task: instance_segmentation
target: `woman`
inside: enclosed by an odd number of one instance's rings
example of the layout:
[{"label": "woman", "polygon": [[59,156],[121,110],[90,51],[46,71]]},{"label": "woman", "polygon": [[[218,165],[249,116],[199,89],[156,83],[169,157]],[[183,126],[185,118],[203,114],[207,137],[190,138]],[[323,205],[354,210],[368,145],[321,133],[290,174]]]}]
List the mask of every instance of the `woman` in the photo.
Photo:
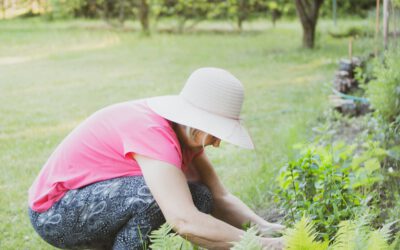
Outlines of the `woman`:
[{"label": "woman", "polygon": [[[166,221],[172,226],[176,232],[196,244],[211,249],[228,249],[232,243],[239,240],[244,231],[240,229],[244,223],[251,222],[264,232],[271,232],[283,230],[281,225],[269,223],[254,213],[242,202],[224,188],[206,155],[204,147],[211,145],[217,148],[222,140],[249,149],[253,148],[253,143],[245,128],[241,125],[239,116],[244,96],[243,86],[238,79],[225,70],[216,68],[201,68],[192,73],[180,94],[175,96],[164,96],[112,105],[96,112],[70,133],[57,148],[46,163],[29,191],[29,215],[34,229],[45,241],[59,248],[126,249],[144,249],[148,243],[148,234]],[[282,238],[260,237],[260,241],[264,246],[275,249],[282,249]]]}]

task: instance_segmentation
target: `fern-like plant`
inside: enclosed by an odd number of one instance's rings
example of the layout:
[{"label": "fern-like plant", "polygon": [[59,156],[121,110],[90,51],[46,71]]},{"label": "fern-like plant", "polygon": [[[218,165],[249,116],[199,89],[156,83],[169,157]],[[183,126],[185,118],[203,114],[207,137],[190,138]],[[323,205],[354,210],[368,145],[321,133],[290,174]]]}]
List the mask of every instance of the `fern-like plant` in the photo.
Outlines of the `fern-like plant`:
[{"label": "fern-like plant", "polygon": [[[176,249],[185,250],[202,250],[203,248],[197,246],[186,240],[172,231],[172,227],[165,222],[159,229],[152,232],[150,236],[150,243],[151,241],[150,249],[155,250],[178,250]],[[257,235],[257,231],[255,227],[249,227],[243,235],[241,241],[237,242],[232,242],[233,245],[232,250],[261,250],[263,249]]]},{"label": "fern-like plant", "polygon": [[389,248],[389,250],[399,250],[400,248],[400,231],[396,236],[394,241],[392,243]]},{"label": "fern-like plant", "polygon": [[[316,228],[313,222],[305,216],[291,228],[287,229],[284,235],[285,243],[285,250],[400,250],[400,232],[390,246],[389,244],[390,232],[390,227],[393,223],[388,224],[377,230],[373,230],[369,225],[372,219],[367,213],[356,220],[343,221],[339,224],[339,228],[338,232],[332,241],[330,247],[328,241],[318,241]],[[149,249],[156,250],[200,250],[203,249],[191,243],[175,233],[172,232],[172,227],[165,223],[159,229],[152,232],[150,236],[151,245]],[[232,250],[259,250],[263,249],[258,239],[257,231],[254,227],[250,227],[242,237],[241,242],[233,242]]]},{"label": "fern-like plant", "polygon": [[329,241],[322,242],[316,241],[317,235],[316,230],[314,224],[310,220],[303,216],[301,220],[297,222],[294,226],[294,228],[290,228],[286,230],[284,237],[286,246],[286,250],[323,250],[328,249]]},{"label": "fern-like plant", "polygon": [[400,235],[399,233],[391,245],[389,245],[390,233],[390,228],[394,222],[388,224],[377,230],[374,230],[369,226],[372,220],[372,216],[366,214],[359,217],[355,220],[342,221],[339,225],[339,229],[330,246],[328,241],[320,242],[316,241],[317,235],[314,224],[310,220],[303,216],[303,218],[295,224],[294,228],[287,230],[284,236],[286,246],[285,250],[368,250],[400,250]]},{"label": "fern-like plant", "polygon": [[233,242],[234,246],[230,249],[233,250],[261,250],[263,249],[259,240],[259,238],[257,235],[257,231],[255,227],[251,227],[247,229],[247,230],[243,235],[240,242]]},{"label": "fern-like plant", "polygon": [[151,246],[150,244],[150,249],[155,250],[178,250],[176,249],[185,250],[195,250],[199,249],[199,248],[183,238],[172,231],[172,226],[166,223],[165,223],[157,230],[155,230],[151,233],[150,238]]},{"label": "fern-like plant", "polygon": [[344,221],[339,224],[339,229],[331,248],[333,250],[375,250],[382,250],[389,249],[389,245],[388,243],[390,236],[390,223],[377,230],[372,230],[370,226],[369,226],[372,220],[371,216],[367,214],[361,216],[356,220]]}]

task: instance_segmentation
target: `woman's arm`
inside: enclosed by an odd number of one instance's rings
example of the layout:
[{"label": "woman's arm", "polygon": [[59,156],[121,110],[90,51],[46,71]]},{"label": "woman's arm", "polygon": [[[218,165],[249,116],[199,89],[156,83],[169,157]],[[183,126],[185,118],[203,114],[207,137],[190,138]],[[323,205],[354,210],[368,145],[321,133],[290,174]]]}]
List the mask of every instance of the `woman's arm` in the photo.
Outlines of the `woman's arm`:
[{"label": "woman's arm", "polygon": [[183,236],[189,240],[201,246],[211,249],[228,249],[233,245],[229,242],[239,241],[243,231],[211,216],[198,211],[194,204],[184,175],[181,170],[167,163],[147,158],[139,155],[135,155],[135,159],[141,168],[145,181],[159,206],[168,223],[172,225],[177,233]]},{"label": "woman's arm", "polygon": [[285,228],[281,225],[268,222],[256,214],[245,204],[238,198],[227,191],[219,179],[211,163],[205,153],[204,153],[193,160],[194,165],[200,176],[202,182],[209,188],[213,195],[214,205],[213,215],[218,218],[238,228],[242,228],[242,225],[249,222],[256,225],[261,232],[268,235],[276,231],[280,231]]}]

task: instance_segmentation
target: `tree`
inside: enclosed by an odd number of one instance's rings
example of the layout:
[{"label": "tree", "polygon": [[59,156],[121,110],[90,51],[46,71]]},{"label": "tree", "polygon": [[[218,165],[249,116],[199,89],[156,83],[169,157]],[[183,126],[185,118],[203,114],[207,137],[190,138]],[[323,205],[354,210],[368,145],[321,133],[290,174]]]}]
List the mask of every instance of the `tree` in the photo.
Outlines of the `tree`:
[{"label": "tree", "polygon": [[150,9],[149,4],[147,0],[140,0],[139,3],[139,18],[142,28],[142,30],[145,34],[149,34],[149,15]]},{"label": "tree", "polygon": [[250,8],[249,3],[245,0],[238,0],[237,3],[238,7],[237,14],[237,23],[239,30],[242,30],[243,22],[247,19],[250,12]]},{"label": "tree", "polygon": [[177,30],[180,34],[185,30],[185,26],[189,20],[193,20],[192,27],[201,21],[208,18],[213,6],[208,0],[153,0],[152,3],[153,10],[157,17],[164,17],[168,16],[177,18],[178,23]]},{"label": "tree", "polygon": [[296,9],[302,25],[303,29],[303,47],[312,49],[314,47],[315,33],[318,18],[319,10],[324,1],[325,0],[295,0]]},{"label": "tree", "polygon": [[236,20],[238,28],[241,32],[243,26],[243,22],[247,20],[251,17],[257,15],[265,15],[268,9],[267,4],[268,6],[268,1],[266,0],[229,0],[227,5],[228,9],[227,12],[229,18],[232,18]]}]

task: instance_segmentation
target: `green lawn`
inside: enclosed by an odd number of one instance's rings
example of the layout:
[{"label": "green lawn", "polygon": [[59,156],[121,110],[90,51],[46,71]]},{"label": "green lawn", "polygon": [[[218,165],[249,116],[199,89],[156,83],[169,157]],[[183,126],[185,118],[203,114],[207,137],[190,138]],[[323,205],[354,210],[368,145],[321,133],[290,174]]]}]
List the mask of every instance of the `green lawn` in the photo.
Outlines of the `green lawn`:
[{"label": "green lawn", "polygon": [[[178,35],[163,33],[145,37],[136,32],[106,29],[102,21],[69,21],[46,23],[38,19],[29,20],[0,21],[0,234],[0,249],[50,249],[34,232],[27,216],[27,190],[47,158],[62,139],[82,120],[96,110],[113,103],[150,96],[177,93],[192,70],[204,66],[214,66],[228,69],[244,83],[246,94],[243,117],[253,136],[257,149],[253,151],[242,150],[227,144],[222,144],[221,148],[208,150],[217,170],[227,187],[258,211],[265,210],[271,203],[268,199],[277,169],[284,164],[292,153],[291,144],[308,139],[312,124],[327,106],[327,92],[339,58],[346,56],[348,39],[333,40],[326,34],[332,22],[322,21],[319,26],[318,48],[313,51],[300,49],[301,29],[297,22],[280,22],[275,29],[269,23],[261,21],[247,25],[248,32],[241,34],[235,32],[217,33],[206,31],[221,24],[206,23],[199,26],[203,32]],[[369,42],[358,39],[354,45],[354,54],[364,53]],[[347,21],[338,25],[364,24],[361,21]]]}]

